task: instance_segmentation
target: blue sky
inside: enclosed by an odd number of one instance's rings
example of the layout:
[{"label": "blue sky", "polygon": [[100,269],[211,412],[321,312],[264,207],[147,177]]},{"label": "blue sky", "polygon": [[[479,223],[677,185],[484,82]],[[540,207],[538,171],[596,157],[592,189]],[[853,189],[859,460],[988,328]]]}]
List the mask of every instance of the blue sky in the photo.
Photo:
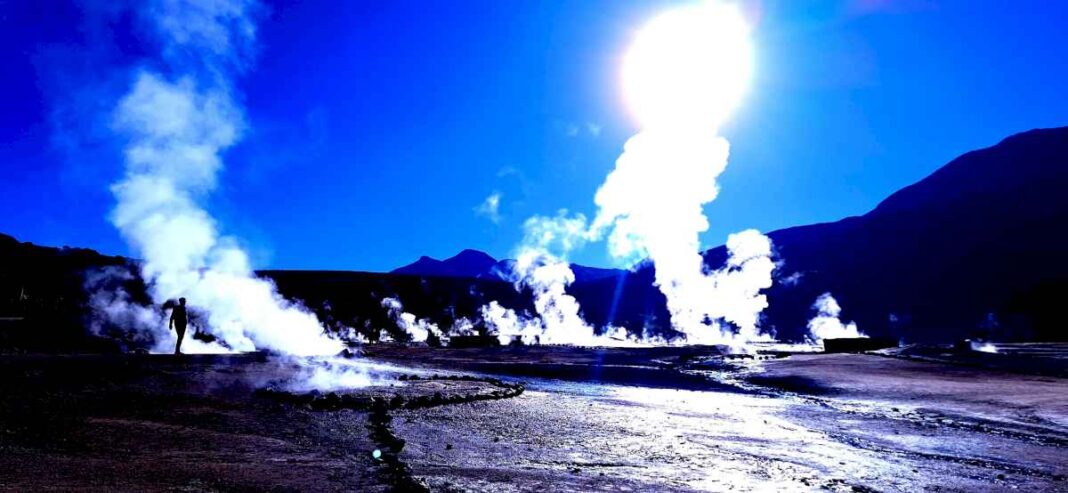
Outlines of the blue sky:
[{"label": "blue sky", "polygon": [[[446,257],[468,247],[507,257],[520,238],[523,219],[562,208],[594,215],[592,198],[635,126],[620,100],[617,75],[620,58],[634,31],[648,18],[678,1],[413,1],[388,2],[270,2],[262,11],[255,64],[237,81],[249,126],[244,139],[226,154],[227,165],[208,207],[226,232],[242,239],[258,267],[387,270],[426,255]],[[1068,56],[1068,2],[875,0],[829,1],[766,0],[747,4],[760,18],[755,33],[757,72],[753,91],[724,131],[732,143],[731,163],[721,178],[721,196],[706,209],[713,227],[702,239],[708,247],[722,243],[728,233],[753,227],[766,231],[864,213],[890,193],[921,178],[962,152],[993,144],[1005,136],[1031,128],[1068,125]],[[35,2],[0,1],[0,54],[6,65],[0,81],[0,231],[39,244],[84,246],[123,255],[128,249],[106,218],[114,203],[108,187],[121,176],[120,143],[107,126],[107,115],[153,49],[136,17],[107,2],[92,5],[46,0]],[[603,244],[592,244],[573,256],[580,263],[608,265]],[[500,219],[496,222],[475,210],[491,194],[500,193]]]}]

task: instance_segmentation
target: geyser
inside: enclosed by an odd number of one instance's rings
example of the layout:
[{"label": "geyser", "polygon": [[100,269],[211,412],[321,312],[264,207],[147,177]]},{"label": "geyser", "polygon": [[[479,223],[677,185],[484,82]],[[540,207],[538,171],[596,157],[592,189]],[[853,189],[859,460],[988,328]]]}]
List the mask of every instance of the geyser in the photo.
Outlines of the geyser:
[{"label": "geyser", "polygon": [[501,333],[567,344],[637,344],[665,342],[642,333],[640,341],[617,327],[605,327],[606,335],[594,336],[594,329],[582,319],[579,303],[564,290],[575,279],[565,258],[571,248],[607,236],[609,252],[627,265],[649,258],[655,266],[655,283],[665,295],[673,329],[682,335],[682,342],[698,344],[728,344],[737,347],[751,341],[773,339],[759,329],[760,316],[768,302],[762,291],[772,286],[774,269],[772,241],[753,229],[729,235],[727,265],[709,272],[700,253],[699,235],[710,227],[702,208],[718,196],[717,177],[725,170],[730,144],[717,134],[720,125],[740,103],[748,88],[753,69],[750,28],[735,5],[715,1],[665,12],[640,31],[623,60],[622,75],[624,96],[643,129],[625,143],[624,152],[594,197],[599,213],[588,227],[582,214],[570,218],[564,211],[552,218],[534,217],[526,222],[526,235],[516,263],[517,286],[532,289],[539,320],[530,323],[496,304],[484,307],[482,316]]},{"label": "geyser", "polygon": [[[233,83],[233,76],[246,68],[246,54],[255,37],[255,26],[250,13],[258,8],[253,1],[233,0],[194,2],[177,0],[148,2],[143,7],[149,33],[157,37],[161,50],[158,60],[135,72],[128,92],[119,100],[112,119],[113,128],[124,140],[125,176],[111,187],[118,203],[110,218],[136,254],[143,258],[140,270],[155,304],[186,296],[193,308],[203,314],[198,324],[230,350],[247,351],[265,348],[288,355],[334,355],[343,349],[343,343],[328,335],[313,313],[279,295],[271,282],[255,276],[246,254],[234,239],[221,234],[215,220],[201,204],[216,187],[223,152],[239,140],[246,123]],[[131,329],[150,334],[158,345],[174,339],[164,324],[150,317],[126,318],[140,322]],[[101,314],[114,319],[116,305],[111,302]],[[193,345],[189,349],[221,350]],[[156,345],[156,351],[169,349]]]},{"label": "geyser", "polygon": [[808,341],[813,344],[822,344],[824,339],[847,338],[863,338],[867,336],[860,331],[854,322],[843,322],[840,318],[842,310],[841,306],[831,293],[827,292],[819,296],[811,307],[816,313],[808,322],[809,333],[807,337]]},{"label": "geyser", "polygon": [[608,230],[609,252],[615,257],[632,261],[649,257],[655,266],[655,282],[666,298],[673,328],[691,343],[724,343],[738,346],[750,341],[772,338],[759,330],[760,315],[768,303],[762,290],[771,287],[774,268],[771,240],[752,229],[732,235],[727,242],[730,258],[722,269],[708,273],[701,255],[699,235],[710,227],[702,208],[718,196],[717,178],[727,167],[730,143],[718,135],[718,128],[738,105],[748,88],[753,68],[749,26],[735,5],[714,1],[670,11],[657,17],[640,31],[625,57],[622,73],[624,95],[643,129],[627,141],[615,167],[594,197],[600,209],[592,227],[596,235]]}]

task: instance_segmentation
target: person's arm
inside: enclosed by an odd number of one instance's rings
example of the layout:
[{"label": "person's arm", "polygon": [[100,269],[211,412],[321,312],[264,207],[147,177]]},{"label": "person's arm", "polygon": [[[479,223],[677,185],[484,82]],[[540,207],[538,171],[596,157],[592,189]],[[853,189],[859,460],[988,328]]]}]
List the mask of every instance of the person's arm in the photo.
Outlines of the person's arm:
[{"label": "person's arm", "polygon": [[169,322],[169,330],[172,329],[173,329],[175,319],[174,314],[174,309],[172,309],[172,311]]}]

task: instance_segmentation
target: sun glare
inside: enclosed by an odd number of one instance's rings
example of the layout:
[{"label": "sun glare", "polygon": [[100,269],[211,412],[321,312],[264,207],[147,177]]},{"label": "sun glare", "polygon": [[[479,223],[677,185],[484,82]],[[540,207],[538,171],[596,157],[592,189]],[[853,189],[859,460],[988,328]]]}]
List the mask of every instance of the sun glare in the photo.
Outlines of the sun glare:
[{"label": "sun glare", "polygon": [[643,127],[678,126],[717,126],[727,119],[743,98],[748,88],[753,70],[753,48],[749,37],[750,27],[736,5],[710,1],[697,5],[675,9],[661,14],[641,29],[625,56],[622,73],[624,95],[632,111]]}]

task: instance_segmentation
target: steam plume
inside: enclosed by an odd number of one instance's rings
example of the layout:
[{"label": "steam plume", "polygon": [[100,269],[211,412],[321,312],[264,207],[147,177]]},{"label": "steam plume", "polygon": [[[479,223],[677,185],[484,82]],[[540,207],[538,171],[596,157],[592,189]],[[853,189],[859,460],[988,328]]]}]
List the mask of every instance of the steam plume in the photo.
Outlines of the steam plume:
[{"label": "steam plume", "polygon": [[767,301],[761,290],[771,287],[774,268],[771,240],[753,229],[730,235],[726,244],[730,255],[726,267],[707,273],[700,251],[699,235],[710,227],[702,208],[718,196],[717,179],[728,164],[729,144],[711,127],[680,127],[646,129],[629,139],[615,167],[594,197],[599,209],[592,230],[597,234],[607,231],[609,251],[614,257],[631,262],[648,257],[655,265],[655,282],[666,298],[672,326],[691,343],[723,343],[738,344],[771,337],[760,333],[759,320]]},{"label": "steam plume", "polygon": [[741,99],[752,73],[749,27],[735,5],[713,0],[669,11],[656,18],[641,31],[630,48],[622,66],[624,93],[644,128],[626,142],[614,168],[594,197],[599,210],[591,229],[596,236],[607,232],[610,254],[623,260],[651,259],[655,268],[655,283],[666,297],[672,327],[691,343],[725,343],[737,346],[758,339],[771,339],[759,330],[760,315],[768,303],[761,291],[771,286],[774,268],[771,241],[753,229],[730,235],[727,242],[730,258],[722,269],[708,272],[700,251],[699,235],[710,228],[703,208],[718,196],[717,180],[728,164],[729,145],[717,129]]},{"label": "steam plume", "polygon": [[524,223],[525,237],[518,253],[514,269],[518,275],[519,283],[532,291],[541,327],[540,342],[551,344],[590,344],[594,329],[581,317],[579,304],[575,298],[566,292],[566,287],[574,282],[575,277],[565,257],[569,252],[584,242],[587,221],[584,216],[567,217],[566,211],[561,211],[556,217],[532,217]]},{"label": "steam plume", "polygon": [[[545,339],[571,344],[594,339],[593,329],[582,319],[577,301],[564,290],[575,279],[565,257],[570,248],[607,235],[609,253],[629,265],[648,258],[655,266],[655,283],[666,297],[672,327],[689,343],[742,345],[751,341],[772,339],[758,327],[767,300],[762,291],[772,286],[774,269],[772,241],[753,229],[728,236],[728,263],[718,270],[708,271],[700,251],[699,235],[710,227],[703,208],[718,196],[717,179],[728,165],[729,143],[718,135],[718,126],[741,97],[750,77],[749,28],[735,6],[711,1],[688,9],[671,11],[653,22],[631,49],[624,64],[624,86],[645,128],[627,141],[615,167],[595,195],[598,213],[588,229],[584,217],[533,218],[526,223],[527,234],[516,265],[520,285],[531,288]],[[515,314],[491,306],[483,313],[500,316],[500,324],[522,334],[530,332],[529,326],[516,322]],[[556,242],[562,247],[554,251],[548,246]]]},{"label": "steam plume", "polygon": [[511,309],[502,306],[495,300],[483,306],[479,312],[489,332],[496,335],[501,344],[510,344],[514,338],[518,338],[523,344],[531,345],[539,343],[543,327],[539,319],[521,316]]},{"label": "steam plume", "polygon": [[576,279],[567,258],[570,251],[583,245],[591,236],[585,216],[581,215],[570,216],[562,210],[554,217],[534,216],[524,223],[524,240],[518,250],[513,272],[517,289],[526,288],[532,292],[536,316],[527,316],[501,306],[495,301],[482,307],[481,316],[492,333],[497,334],[500,341],[506,344],[517,338],[526,344],[558,344],[588,346],[631,346],[645,344],[640,339],[628,335],[625,328],[609,327],[604,334],[597,334],[595,328],[584,320],[579,302],[565,290]]},{"label": "steam plume", "polygon": [[[326,335],[315,315],[281,297],[271,282],[255,277],[247,256],[234,238],[223,236],[211,215],[200,204],[215,188],[218,173],[223,166],[222,153],[238,141],[245,126],[243,111],[233,95],[232,75],[244,69],[255,37],[255,25],[250,14],[257,7],[253,2],[241,0],[159,0],[145,7],[154,32],[160,38],[164,71],[142,70],[137,73],[129,91],[119,102],[113,118],[114,129],[127,138],[125,176],[111,188],[118,202],[110,219],[137,254],[143,258],[141,273],[156,304],[182,296],[205,314],[202,327],[216,336],[226,347],[240,351],[264,348],[287,354],[302,355],[337,354],[343,343]],[[141,328],[155,332],[156,339],[167,337],[165,324],[152,324]]]},{"label": "steam plume", "polygon": [[409,336],[412,342],[426,342],[429,336],[433,334],[439,338],[441,335],[437,325],[425,319],[418,319],[413,313],[405,312],[402,304],[399,299],[391,297],[382,298],[381,304],[388,312],[390,319],[394,321],[400,329],[404,330]]},{"label": "steam plume", "polygon": [[824,293],[818,297],[812,307],[817,313],[808,323],[809,334],[808,339],[815,344],[820,344],[824,339],[868,337],[860,332],[856,324],[852,322],[843,323],[839,318],[842,310],[840,305],[830,293]]}]

